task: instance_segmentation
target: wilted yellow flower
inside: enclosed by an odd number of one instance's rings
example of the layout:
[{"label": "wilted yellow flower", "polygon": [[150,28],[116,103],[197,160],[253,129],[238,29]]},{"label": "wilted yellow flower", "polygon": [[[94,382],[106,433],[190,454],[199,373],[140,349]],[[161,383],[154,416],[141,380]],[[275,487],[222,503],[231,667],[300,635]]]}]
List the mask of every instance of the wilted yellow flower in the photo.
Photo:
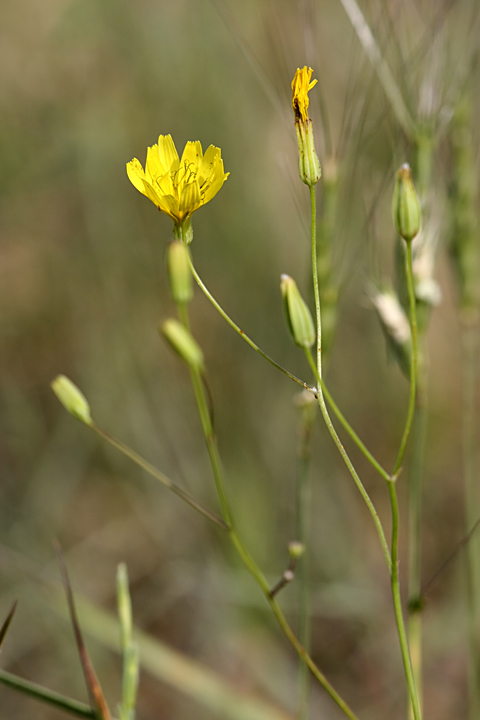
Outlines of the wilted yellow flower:
[{"label": "wilted yellow flower", "polygon": [[321,174],[320,164],[315,149],[312,122],[308,115],[309,98],[308,95],[309,90],[313,88],[318,80],[311,81],[312,69],[305,67],[296,71],[292,84],[292,103],[295,119],[295,125],[299,154],[299,174],[302,181],[310,187],[316,184],[320,178]]},{"label": "wilted yellow flower", "polygon": [[[181,160],[179,157],[171,136],[160,136],[157,144],[148,148],[145,170],[136,158],[127,164],[127,174],[133,185],[162,211],[171,217],[175,223],[176,235],[189,242],[191,240],[190,221],[191,215],[200,207],[212,199],[221,188],[229,173],[225,173],[220,149],[211,145],[203,155],[200,141],[187,142]],[[183,230],[190,230],[186,235]]]},{"label": "wilted yellow flower", "polygon": [[309,100],[308,93],[317,83],[317,80],[310,81],[313,70],[310,67],[307,71],[307,66],[301,69],[297,69],[292,84],[292,102],[295,118],[305,123],[309,118],[308,113]]}]

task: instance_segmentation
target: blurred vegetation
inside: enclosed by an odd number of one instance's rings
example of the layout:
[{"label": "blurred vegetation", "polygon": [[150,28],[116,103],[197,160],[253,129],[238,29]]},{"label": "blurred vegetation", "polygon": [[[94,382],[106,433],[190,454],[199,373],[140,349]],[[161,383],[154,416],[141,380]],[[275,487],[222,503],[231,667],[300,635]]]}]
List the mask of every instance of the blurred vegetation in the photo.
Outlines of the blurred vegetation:
[{"label": "blurred vegetation", "polygon": [[[390,359],[367,293],[371,284],[393,276],[394,234],[390,209],[395,168],[418,157],[414,139],[405,134],[339,0],[156,1],[96,0],[3,0],[0,10],[0,232],[0,314],[1,318],[0,395],[0,611],[5,617],[14,597],[20,602],[1,654],[2,667],[84,701],[86,697],[70,626],[43,597],[44,584],[60,582],[52,540],[62,543],[75,592],[114,612],[117,563],[128,564],[135,625],[223,676],[240,691],[252,692],[293,714],[295,707],[296,656],[280,634],[261,595],[217,530],[67,415],[50,390],[50,381],[62,371],[86,393],[98,424],[125,441],[210,508],[218,507],[187,372],[158,337],[157,324],[173,313],[164,266],[165,247],[172,234],[171,221],[130,186],[124,163],[144,154],[160,133],[172,134],[178,149],[189,139],[220,147],[229,179],[215,200],[195,215],[192,254],[205,283],[237,323],[275,359],[303,379],[311,376],[302,353],[291,343],[284,321],[279,286],[281,272],[294,277],[306,298],[309,294],[308,193],[299,181],[289,86],[296,68],[311,64],[319,81],[310,103],[321,163],[338,173],[338,198],[334,216],[333,268],[340,296],[336,332],[326,375],[328,387],[369,448],[388,468],[393,464],[408,400],[408,384]],[[463,536],[460,411],[460,355],[456,289],[445,251],[449,236],[448,197],[451,170],[450,121],[456,106],[466,93],[478,118],[479,7],[477,1],[366,2],[361,6],[412,116],[435,147],[427,191],[438,222],[436,270],[444,302],[433,310],[427,336],[429,364],[429,431],[425,466],[423,571],[426,581]],[[313,658],[360,715],[372,719],[403,717],[404,685],[391,605],[389,580],[369,515],[319,419],[314,433],[312,482]],[[240,532],[273,585],[288,564],[287,543],[293,540],[299,418],[292,401],[297,389],[236,337],[198,291],[192,307],[192,327],[205,352],[228,488]],[[461,553],[429,588],[425,615],[425,715],[441,720],[466,716],[466,647]],[[138,718],[211,718],[210,710],[144,671],[140,680]],[[104,643],[87,637],[92,659],[112,707],[119,696],[120,662]],[[0,686],[0,717],[46,719],[64,716]],[[388,523],[388,496],[381,481],[353,448],[364,483]],[[320,688],[313,688],[312,717],[342,717]],[[295,625],[295,590],[289,586],[279,599]],[[472,125],[475,159],[479,161],[478,122]],[[406,552],[402,545],[401,574],[406,577]]]}]

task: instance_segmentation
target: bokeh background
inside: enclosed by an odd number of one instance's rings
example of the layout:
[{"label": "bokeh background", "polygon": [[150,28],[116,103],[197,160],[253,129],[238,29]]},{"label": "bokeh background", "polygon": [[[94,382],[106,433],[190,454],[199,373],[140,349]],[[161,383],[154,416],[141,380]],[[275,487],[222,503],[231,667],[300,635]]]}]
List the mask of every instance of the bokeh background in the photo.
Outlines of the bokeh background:
[{"label": "bokeh background", "polygon": [[[222,536],[193,511],[65,413],[49,388],[58,372],[70,376],[88,396],[98,425],[125,441],[208,506],[218,507],[187,371],[158,337],[157,324],[174,313],[164,269],[165,248],[172,235],[171,222],[129,184],[124,163],[144,155],[160,134],[171,133],[179,149],[191,138],[220,147],[229,179],[215,199],[194,216],[193,260],[209,289],[245,331],[279,362],[310,382],[306,359],[292,344],[285,326],[279,289],[280,273],[290,273],[309,299],[308,191],[298,179],[290,84],[296,68],[311,64],[319,81],[310,99],[321,164],[337,163],[339,196],[334,225],[333,269],[340,292],[337,328],[325,376],[332,393],[371,450],[389,468],[393,463],[406,411],[409,386],[389,355],[369,295],[373,283],[393,279],[395,238],[390,212],[395,169],[404,161],[414,162],[414,151],[339,0],[201,0],[43,0],[3,0],[0,9],[0,311],[2,334],[0,357],[0,611],[3,617],[15,597],[20,603],[0,659],[3,668],[85,701],[81,669],[63,602],[53,540],[60,540],[77,595],[106,610],[115,611],[115,573],[119,561],[128,563],[136,626],[214,672],[238,693],[259,698],[286,714],[295,712],[296,659],[271,617],[263,597]],[[461,448],[461,358],[457,295],[446,248],[449,240],[450,127],[456,104],[478,84],[478,6],[476,0],[405,2],[362,0],[361,6],[415,120],[434,130],[432,186],[439,210],[435,273],[444,300],[432,311],[427,338],[429,365],[429,420],[423,515],[423,575],[426,582],[464,535]],[[361,718],[404,718],[405,694],[387,574],[371,519],[319,419],[313,435],[312,486],[313,657]],[[273,585],[288,564],[287,543],[294,539],[299,414],[293,403],[297,388],[254,353],[223,321],[199,291],[191,308],[193,331],[205,351],[228,490],[241,535]],[[463,555],[461,551],[429,588],[424,616],[426,716],[438,719],[466,717],[467,664]],[[142,671],[138,708],[141,720],[234,717],[232,708],[220,714],[205,701],[151,670]],[[107,646],[86,605],[83,615],[88,646],[109,702],[114,709],[120,689],[120,656]],[[63,714],[0,686],[0,718],[61,718]],[[388,495],[380,478],[346,442],[388,529]],[[312,688],[312,717],[343,717],[319,687]],[[292,585],[279,597],[293,625],[296,621],[296,593]],[[406,528],[405,495],[409,456],[399,485],[403,524]],[[404,580],[407,563],[403,531],[400,563]],[[472,134],[478,163],[478,122]],[[322,182],[317,192],[322,212]]]}]

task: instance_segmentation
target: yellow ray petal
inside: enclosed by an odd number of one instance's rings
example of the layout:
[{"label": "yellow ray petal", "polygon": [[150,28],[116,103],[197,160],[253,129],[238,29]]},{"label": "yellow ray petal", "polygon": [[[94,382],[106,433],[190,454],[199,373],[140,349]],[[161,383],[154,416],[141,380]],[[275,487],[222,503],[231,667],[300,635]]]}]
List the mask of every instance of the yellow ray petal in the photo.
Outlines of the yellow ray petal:
[{"label": "yellow ray petal", "polygon": [[128,177],[133,185],[143,194],[146,194],[144,186],[145,174],[142,166],[138,159],[135,158],[127,164],[126,167]]},{"label": "yellow ray petal", "polygon": [[[203,159],[203,154],[201,144],[199,141],[188,141],[183,152],[180,165],[186,168],[188,167],[197,171],[201,164]],[[193,164],[194,168],[191,167]]]},{"label": "yellow ray petal", "polygon": [[164,136],[160,135],[158,140],[159,158],[166,171],[176,171],[179,163],[179,157],[171,135]]},{"label": "yellow ray petal", "polygon": [[195,180],[184,187],[181,195],[179,208],[182,215],[188,215],[194,212],[202,203],[202,199],[198,182]]},{"label": "yellow ray petal", "polygon": [[158,145],[156,145],[149,147],[148,146],[145,170],[145,174],[148,180],[151,182],[155,179],[165,174],[168,170],[160,161],[159,150]]}]

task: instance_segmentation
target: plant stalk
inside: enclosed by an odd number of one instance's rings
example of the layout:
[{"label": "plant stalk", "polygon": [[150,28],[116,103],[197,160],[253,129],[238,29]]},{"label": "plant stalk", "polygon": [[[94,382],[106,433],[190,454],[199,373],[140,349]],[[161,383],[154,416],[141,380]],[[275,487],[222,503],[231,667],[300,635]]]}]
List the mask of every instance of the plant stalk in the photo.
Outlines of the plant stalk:
[{"label": "plant stalk", "polygon": [[327,409],[321,385],[322,373],[322,351],[321,316],[320,299],[317,268],[316,223],[316,209],[315,186],[310,186],[311,212],[311,224],[312,268],[316,315],[317,333],[316,364],[316,375],[319,381],[318,396],[318,401],[321,412],[330,434],[365,502],[374,522],[383,552],[389,571],[391,571],[391,558],[382,524],[374,505],[354,467],[334,427]]},{"label": "plant stalk", "polygon": [[[463,460],[465,510],[465,531],[469,534],[480,516],[480,493],[478,485],[479,457],[478,432],[478,363],[479,359],[478,332],[478,324],[470,322],[468,317],[462,323],[462,372]],[[477,533],[472,535],[468,543],[466,559],[467,593],[467,622],[469,641],[469,720],[476,720],[480,715],[480,538]]]},{"label": "plant stalk", "polygon": [[[232,542],[245,566],[260,587],[270,606],[283,632],[298,654],[317,680],[350,720],[359,720],[355,714],[337,692],[314,662],[293,631],[276,600],[272,595],[267,580],[243,543],[235,527],[226,494],[224,484],[222,467],[216,437],[210,415],[210,411],[200,372],[195,367],[190,367],[190,374],[207,449],[222,511]],[[185,305],[177,305],[180,318],[187,328],[189,327],[188,311]]]}]

